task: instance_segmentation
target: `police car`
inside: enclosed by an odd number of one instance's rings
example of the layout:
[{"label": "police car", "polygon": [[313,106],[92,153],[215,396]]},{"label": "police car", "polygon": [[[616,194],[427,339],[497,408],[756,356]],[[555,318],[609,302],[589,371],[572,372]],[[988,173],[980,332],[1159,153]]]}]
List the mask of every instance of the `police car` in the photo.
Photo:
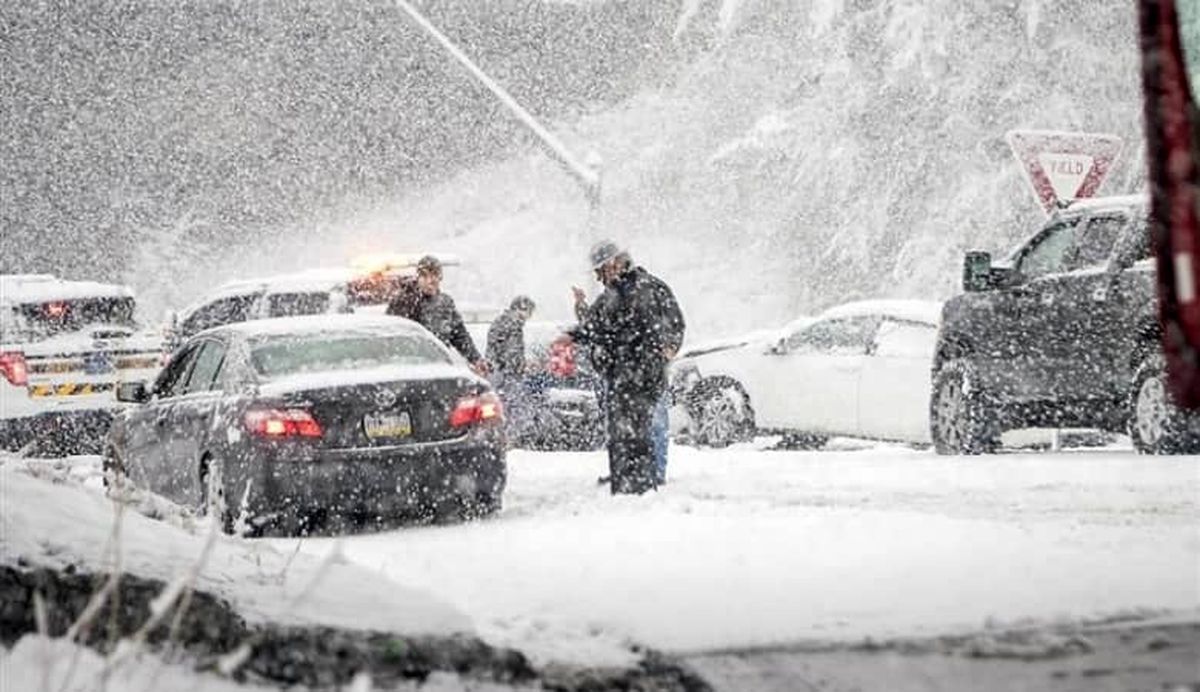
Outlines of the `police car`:
[{"label": "police car", "polygon": [[[204,330],[229,324],[260,319],[355,312],[383,312],[403,276],[412,275],[421,256],[417,254],[379,254],[354,259],[345,267],[314,268],[278,275],[227,282],[178,314],[168,316],[166,351],[171,352],[185,340]],[[445,255],[435,255],[446,265],[457,265],[458,259]]]},{"label": "police car", "polygon": [[120,382],[152,380],[161,366],[161,335],[139,329],[134,321],[135,297],[127,286],[85,281],[71,281],[44,274],[0,275],[0,447],[18,450],[36,441],[37,451],[80,452],[97,450],[116,408],[115,389]]}]

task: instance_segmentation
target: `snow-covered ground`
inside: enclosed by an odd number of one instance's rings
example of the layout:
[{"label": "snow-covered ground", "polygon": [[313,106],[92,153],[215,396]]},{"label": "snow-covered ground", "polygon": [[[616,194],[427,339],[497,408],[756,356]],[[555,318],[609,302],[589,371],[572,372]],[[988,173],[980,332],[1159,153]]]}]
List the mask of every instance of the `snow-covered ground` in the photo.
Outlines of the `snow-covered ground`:
[{"label": "snow-covered ground", "polygon": [[[479,632],[496,643],[514,645],[537,657],[595,661],[628,657],[627,640],[679,652],[730,648],[815,638],[852,638],[949,633],[1030,619],[1052,622],[1173,610],[1200,614],[1200,460],[1194,457],[1152,458],[1117,449],[949,458],[900,446],[836,444],[834,450],[812,452],[763,451],[752,445],[722,451],[672,447],[669,486],[645,497],[613,497],[595,482],[607,465],[603,453],[511,453],[507,506],[500,517],[480,523],[412,529],[342,540],[339,546],[350,561],[447,600],[474,618]],[[332,542],[309,539],[302,549],[322,554]],[[285,553],[295,542],[279,541]]]},{"label": "snow-covered ground", "polygon": [[[493,644],[518,647],[539,663],[628,664],[634,643],[686,654],[816,639],[850,640],[974,631],[986,626],[1170,613],[1200,621],[1200,460],[1194,457],[1150,458],[1124,448],[952,458],[903,447],[835,441],[827,451],[805,452],[767,450],[762,440],[722,451],[672,447],[669,486],[643,497],[614,497],[595,481],[606,469],[604,453],[511,453],[506,509],[493,519],[458,525],[421,527],[332,539],[218,540],[200,572],[197,586],[229,599],[249,618],[407,632],[475,631]],[[0,554],[7,563],[106,566],[113,511],[99,486],[94,457],[53,463],[29,462],[6,456],[0,466]],[[177,581],[205,550],[208,528],[144,499],[141,505],[171,519],[160,522],[129,511],[123,516],[122,564],[141,575]],[[33,660],[30,648],[7,663]]]}]

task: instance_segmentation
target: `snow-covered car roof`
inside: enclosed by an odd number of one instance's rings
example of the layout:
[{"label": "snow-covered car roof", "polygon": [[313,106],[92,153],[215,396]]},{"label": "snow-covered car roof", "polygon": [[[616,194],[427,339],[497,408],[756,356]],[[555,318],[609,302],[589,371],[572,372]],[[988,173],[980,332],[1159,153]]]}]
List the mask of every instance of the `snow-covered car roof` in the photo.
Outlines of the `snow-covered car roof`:
[{"label": "snow-covered car roof", "polygon": [[200,333],[226,333],[237,334],[245,337],[312,334],[324,332],[366,332],[380,334],[419,333],[428,333],[426,329],[415,322],[401,317],[386,315],[352,313],[272,318],[241,322],[215,327]]},{"label": "snow-covered car roof", "polygon": [[938,301],[895,299],[877,299],[852,302],[832,307],[821,313],[820,319],[875,315],[881,315],[893,318],[923,323],[936,326],[940,323],[943,303]]},{"label": "snow-covered car roof", "polygon": [[213,299],[222,295],[256,291],[262,290],[273,293],[315,291],[327,291],[351,280],[355,275],[351,270],[340,268],[318,268],[303,271],[260,278],[230,281],[220,286],[202,302],[209,302]]},{"label": "snow-covered car roof", "polygon": [[1134,195],[1110,196],[1078,199],[1073,201],[1066,207],[1070,212],[1080,211],[1111,210],[1124,210],[1133,207],[1146,208],[1150,202],[1148,196],[1143,194]]},{"label": "snow-covered car roof", "polygon": [[31,303],[88,298],[131,298],[135,295],[128,286],[88,281],[67,280],[44,274],[25,274],[21,275],[0,275],[0,303],[9,304]]}]

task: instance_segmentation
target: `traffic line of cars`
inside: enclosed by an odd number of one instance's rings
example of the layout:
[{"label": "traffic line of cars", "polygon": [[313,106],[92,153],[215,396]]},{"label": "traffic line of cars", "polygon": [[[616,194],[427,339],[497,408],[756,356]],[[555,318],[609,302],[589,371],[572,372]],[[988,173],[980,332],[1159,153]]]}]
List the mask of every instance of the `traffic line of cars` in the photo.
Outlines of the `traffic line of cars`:
[{"label": "traffic line of cars", "polygon": [[[466,361],[417,324],[377,314],[404,270],[416,264],[415,256],[367,274],[354,270],[322,270],[226,285],[171,320],[166,336],[136,328],[133,295],[126,287],[32,275],[0,276],[0,440],[8,449],[31,445],[57,452],[103,451],[107,468],[177,501],[209,508],[227,529],[238,515],[248,530],[302,532],[340,521],[377,521],[399,514],[471,516],[494,512],[502,502],[505,450],[512,444],[544,448],[595,448],[604,443],[603,417],[585,354],[553,352],[566,325],[535,321],[526,326],[530,362],[534,364],[524,427],[505,426],[501,403],[491,383],[472,374]],[[780,433],[791,446],[817,447],[835,435],[930,445],[943,454],[971,454],[996,450],[1005,432],[1032,427],[1076,427],[1130,434],[1136,448],[1147,453],[1195,452],[1200,430],[1196,417],[1175,407],[1166,393],[1144,198],[1122,197],[1078,202],[1061,209],[1002,262],[973,252],[964,258],[964,292],[946,302],[882,300],[847,303],[773,331],[687,348],[671,366],[672,427],[678,439],[719,447],[763,433]],[[480,313],[468,328],[478,342],[485,343],[488,317]]]}]

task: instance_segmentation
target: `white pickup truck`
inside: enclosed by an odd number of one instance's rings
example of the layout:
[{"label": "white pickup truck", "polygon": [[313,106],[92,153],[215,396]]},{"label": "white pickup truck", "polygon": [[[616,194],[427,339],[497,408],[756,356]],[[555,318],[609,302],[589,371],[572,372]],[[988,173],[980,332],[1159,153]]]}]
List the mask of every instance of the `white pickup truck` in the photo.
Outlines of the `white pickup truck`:
[{"label": "white pickup truck", "polygon": [[115,390],[118,382],[152,380],[161,366],[162,335],[138,330],[133,318],[135,298],[126,286],[82,281],[70,281],[43,274],[0,275],[0,447],[17,450],[33,442],[39,451],[70,453],[97,451],[116,408]]}]

